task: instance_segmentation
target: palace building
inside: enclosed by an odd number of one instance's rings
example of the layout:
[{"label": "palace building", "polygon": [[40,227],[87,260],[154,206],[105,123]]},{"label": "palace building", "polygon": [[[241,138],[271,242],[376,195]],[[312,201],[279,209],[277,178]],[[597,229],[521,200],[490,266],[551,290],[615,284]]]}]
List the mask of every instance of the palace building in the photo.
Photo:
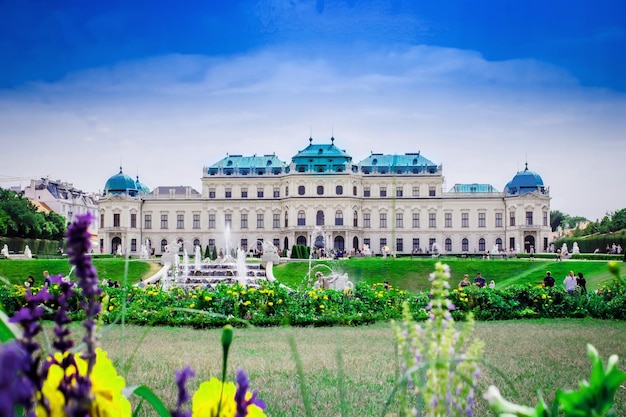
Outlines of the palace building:
[{"label": "palace building", "polygon": [[191,254],[195,245],[223,250],[239,246],[248,251],[261,248],[264,241],[272,242],[278,249],[290,249],[295,243],[351,252],[367,247],[379,254],[385,247],[392,254],[430,253],[479,253],[499,251],[547,252],[551,229],[549,220],[550,206],[549,190],[539,175],[526,168],[515,174],[502,192],[488,184],[457,184],[445,192],[442,168],[417,152],[398,155],[373,153],[357,163],[330,138],[330,143],[315,143],[309,137],[309,144],[286,163],[273,154],[259,156],[230,155],[203,169],[201,192],[187,186],[157,186],[150,191],[145,185],[120,171],[106,182],[103,196],[98,200],[100,246],[105,253],[120,252],[138,256],[144,244],[156,255],[164,254],[167,244],[176,242]]}]

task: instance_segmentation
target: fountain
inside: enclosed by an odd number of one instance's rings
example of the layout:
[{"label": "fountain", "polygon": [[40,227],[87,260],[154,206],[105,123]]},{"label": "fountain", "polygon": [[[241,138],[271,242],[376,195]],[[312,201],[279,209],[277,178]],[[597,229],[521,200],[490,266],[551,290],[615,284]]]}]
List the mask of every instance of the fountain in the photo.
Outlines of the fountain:
[{"label": "fountain", "polygon": [[197,270],[199,270],[201,266],[202,258],[200,245],[196,245],[195,247],[194,254],[194,268]]},{"label": "fountain", "polygon": [[140,255],[140,259],[149,259],[149,253],[147,248],[146,245],[141,245]]},{"label": "fountain", "polygon": [[437,243],[435,242],[433,242],[432,246],[431,244],[431,249],[432,257],[438,257],[440,253],[439,252],[439,248]]}]

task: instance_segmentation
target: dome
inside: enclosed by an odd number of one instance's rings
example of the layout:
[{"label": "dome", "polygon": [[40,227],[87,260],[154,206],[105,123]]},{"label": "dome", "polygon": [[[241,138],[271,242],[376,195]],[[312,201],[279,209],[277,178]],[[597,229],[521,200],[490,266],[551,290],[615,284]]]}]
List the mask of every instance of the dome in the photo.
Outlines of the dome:
[{"label": "dome", "polygon": [[131,196],[136,196],[139,190],[135,181],[129,176],[123,173],[121,166],[119,173],[109,178],[106,183],[104,189],[104,194],[125,194]]},{"label": "dome", "polygon": [[523,194],[538,191],[542,193],[545,191],[543,180],[540,175],[532,171],[528,170],[528,165],[526,162],[525,170],[517,173],[509,183],[505,186],[505,192],[510,195]]},{"label": "dome", "polygon": [[150,189],[144,184],[139,181],[139,177],[137,176],[136,182],[135,182],[138,192],[142,194],[148,194],[150,193]]}]

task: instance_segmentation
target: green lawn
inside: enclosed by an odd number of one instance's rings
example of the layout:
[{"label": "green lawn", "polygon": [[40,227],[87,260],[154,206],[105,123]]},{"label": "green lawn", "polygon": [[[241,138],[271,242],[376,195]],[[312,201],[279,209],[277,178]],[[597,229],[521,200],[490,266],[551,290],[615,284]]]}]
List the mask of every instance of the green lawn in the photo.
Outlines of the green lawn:
[{"label": "green lawn", "polygon": [[[506,260],[494,259],[489,260],[475,259],[441,258],[441,261],[449,265],[451,269],[451,284],[456,286],[467,272],[472,280],[477,272],[481,272],[488,282],[494,279],[498,288],[524,283],[541,283],[546,271],[550,271],[559,284],[570,270],[583,273],[587,281],[587,289],[594,290],[603,282],[612,278],[607,269],[607,261],[566,261],[558,262],[551,260],[510,259]],[[311,267],[326,274],[330,269],[347,273],[349,277],[355,283],[363,281],[370,284],[387,281],[400,288],[413,292],[430,289],[428,277],[438,259],[428,258],[379,258],[356,258],[340,260],[314,261]],[[309,267],[309,261],[285,263],[274,267],[274,274],[278,280],[289,286],[296,288],[306,284]]]},{"label": "green lawn", "polygon": [[[348,406],[348,416],[380,416],[395,379],[396,366],[393,336],[389,322],[370,326],[313,328],[258,328],[236,329],[230,357],[229,374],[232,379],[237,367],[244,367],[250,375],[251,388],[259,390],[261,398],[267,402],[269,416],[303,416],[304,410],[293,356],[288,340],[293,336],[301,359],[314,416],[340,416],[339,383],[343,386]],[[541,391],[550,402],[557,388],[576,389],[581,379],[589,377],[590,363],[586,354],[586,343],[593,343],[606,362],[610,354],[618,354],[620,358],[619,369],[626,369],[626,322],[606,321],[587,319],[555,319],[543,321],[534,320],[477,323],[474,335],[485,341],[485,360],[502,371],[513,384],[520,397],[516,397],[505,381],[491,367],[483,366],[475,416],[491,416],[480,394],[491,384],[497,385],[506,397],[527,405],[536,404],[537,391]],[[171,407],[175,402],[174,371],[188,364],[196,371],[196,376],[188,385],[195,390],[201,381],[220,374],[221,359],[220,330],[195,330],[187,328],[127,326],[123,329],[117,325],[103,337],[102,344],[119,368],[133,357],[126,375],[127,385],[144,383],[153,389]],[[626,415],[626,389],[618,392],[616,415]],[[338,377],[337,352],[341,350],[344,378]],[[141,415],[155,415],[147,412]]]}]

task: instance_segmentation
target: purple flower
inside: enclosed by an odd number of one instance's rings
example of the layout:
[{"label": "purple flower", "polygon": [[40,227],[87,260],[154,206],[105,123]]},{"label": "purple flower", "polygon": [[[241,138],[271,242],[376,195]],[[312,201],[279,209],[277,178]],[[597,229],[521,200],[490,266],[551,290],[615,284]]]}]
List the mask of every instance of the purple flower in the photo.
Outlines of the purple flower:
[{"label": "purple flower", "polygon": [[9,342],[0,348],[0,416],[15,416],[15,406],[20,406],[27,410],[32,408],[35,387],[27,375],[30,370],[30,357],[28,353],[22,349],[18,343],[14,342]]},{"label": "purple flower", "polygon": [[192,412],[183,410],[183,406],[189,401],[190,397],[189,393],[186,388],[186,383],[188,379],[194,377],[195,375],[194,371],[187,365],[181,370],[175,372],[175,380],[178,390],[178,394],[177,405],[176,409],[171,411],[171,417],[190,417]]},{"label": "purple flower", "polygon": [[258,392],[254,390],[249,400],[246,399],[249,387],[249,381],[246,372],[242,369],[238,369],[236,376],[237,390],[236,388],[235,400],[237,407],[237,412],[236,417],[242,417],[246,416],[248,412],[247,410],[248,406],[253,404],[265,411],[266,406],[265,403],[257,397]]}]

